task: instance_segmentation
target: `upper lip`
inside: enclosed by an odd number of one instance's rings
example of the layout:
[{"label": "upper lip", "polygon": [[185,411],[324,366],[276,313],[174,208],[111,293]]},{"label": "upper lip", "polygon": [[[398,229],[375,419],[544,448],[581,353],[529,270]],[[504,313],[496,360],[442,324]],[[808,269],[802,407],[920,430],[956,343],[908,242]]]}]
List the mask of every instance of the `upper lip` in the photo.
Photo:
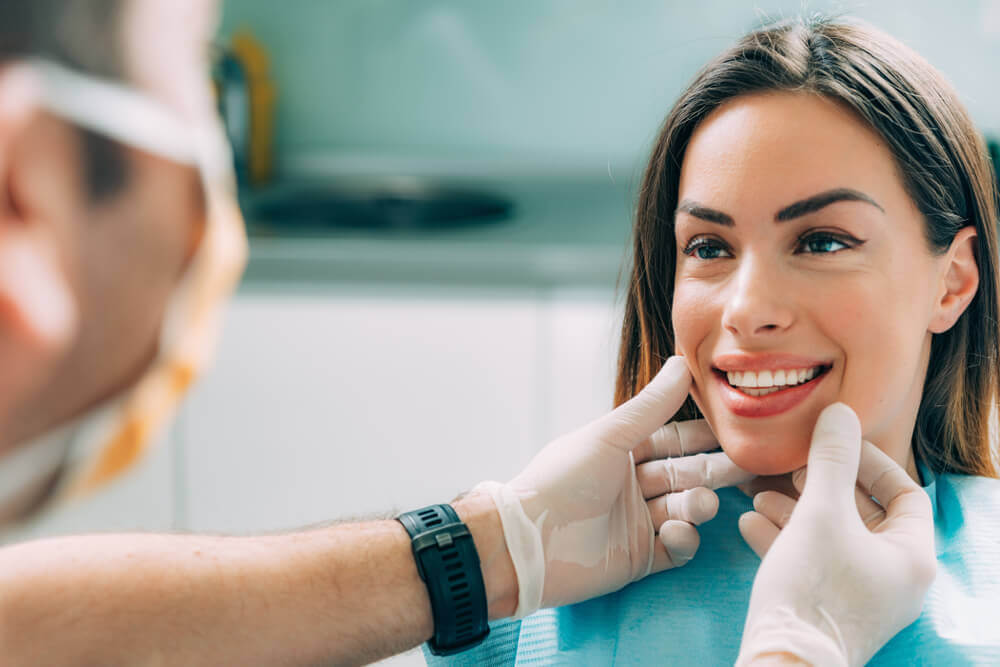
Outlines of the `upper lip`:
[{"label": "upper lip", "polygon": [[723,372],[736,371],[770,371],[809,368],[833,365],[829,360],[816,357],[784,353],[748,353],[737,352],[717,355],[712,361],[713,368]]}]

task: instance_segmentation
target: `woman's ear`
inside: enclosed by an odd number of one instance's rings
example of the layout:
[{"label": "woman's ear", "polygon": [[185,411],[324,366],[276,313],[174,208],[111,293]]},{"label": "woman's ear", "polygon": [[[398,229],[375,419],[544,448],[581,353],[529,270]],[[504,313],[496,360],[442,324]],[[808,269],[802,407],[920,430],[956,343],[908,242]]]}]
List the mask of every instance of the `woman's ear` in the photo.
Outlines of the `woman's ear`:
[{"label": "woman's ear", "polygon": [[963,227],[956,235],[945,257],[938,295],[933,307],[932,319],[928,328],[931,333],[942,333],[950,329],[970,304],[978,289],[979,281],[979,271],[975,255],[977,236],[975,226]]}]

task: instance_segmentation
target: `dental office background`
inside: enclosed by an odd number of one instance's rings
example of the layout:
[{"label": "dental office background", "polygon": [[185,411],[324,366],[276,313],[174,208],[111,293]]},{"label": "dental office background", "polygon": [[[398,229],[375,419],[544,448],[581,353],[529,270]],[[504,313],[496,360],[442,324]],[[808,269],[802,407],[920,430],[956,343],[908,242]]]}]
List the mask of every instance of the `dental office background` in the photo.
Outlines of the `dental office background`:
[{"label": "dental office background", "polygon": [[1000,140],[1000,0],[821,2],[597,0],[287,0],[225,0],[219,42],[254,44],[240,79],[223,79],[220,90],[250,95],[245,111],[256,116],[252,140],[236,128],[245,181],[242,193],[252,243],[248,271],[229,312],[215,367],[195,390],[161,447],[130,476],[89,503],[83,522],[52,529],[130,529],[246,532],[291,529],[338,518],[370,516],[448,500],[483,479],[509,480],[546,441],[610,409],[621,298],[616,286],[626,253],[633,201],[651,143],[672,102],[701,65],[746,31],[770,19],[817,11],[865,18],[915,48],[951,80],[985,136]]}]

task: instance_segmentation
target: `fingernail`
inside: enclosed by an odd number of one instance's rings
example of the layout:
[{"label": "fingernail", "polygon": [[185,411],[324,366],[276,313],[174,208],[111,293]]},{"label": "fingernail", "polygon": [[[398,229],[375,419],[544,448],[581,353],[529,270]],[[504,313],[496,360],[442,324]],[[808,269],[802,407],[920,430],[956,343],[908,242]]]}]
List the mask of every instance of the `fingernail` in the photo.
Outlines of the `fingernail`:
[{"label": "fingernail", "polygon": [[678,567],[682,566],[689,562],[693,559],[695,552],[693,551],[687,551],[675,546],[671,548],[668,548],[668,552],[674,565]]},{"label": "fingernail", "polygon": [[717,514],[719,503],[718,496],[710,490],[709,493],[700,494],[700,508],[706,521],[712,518]]},{"label": "fingernail", "polygon": [[660,538],[664,545],[674,565],[679,566],[684,565],[692,559],[697,551],[699,545],[697,539],[692,543],[682,529],[667,522],[660,528]]}]

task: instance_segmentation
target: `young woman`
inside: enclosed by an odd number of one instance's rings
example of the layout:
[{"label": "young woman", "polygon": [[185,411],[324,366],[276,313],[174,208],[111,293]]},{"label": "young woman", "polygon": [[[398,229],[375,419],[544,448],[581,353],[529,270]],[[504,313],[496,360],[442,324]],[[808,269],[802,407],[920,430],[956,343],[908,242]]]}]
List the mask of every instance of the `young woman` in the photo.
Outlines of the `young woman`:
[{"label": "young woman", "polygon": [[[865,25],[818,21],[785,23],[755,31],[709,64],[677,101],[656,142],[639,197],[632,269],[621,343],[617,403],[634,396],[672,354],[683,354],[694,378],[690,400],[677,419],[705,416],[726,453],[736,464],[759,475],[780,476],[805,466],[812,429],[820,412],[834,401],[848,404],[859,416],[863,435],[901,465],[928,493],[934,506],[939,571],[920,616],[876,654],[872,664],[1000,662],[1000,627],[992,620],[1000,602],[1000,486],[991,435],[1000,384],[998,361],[997,191],[983,142],[951,87],[925,60],[892,38]],[[750,497],[737,489],[720,489],[718,518],[701,528],[702,546],[691,564],[590,602],[542,612],[524,620],[505,654],[509,663],[627,664],[730,664],[736,660],[757,559],[737,533],[768,517],[778,529],[794,501],[773,491],[759,495],[753,515]],[[870,529],[878,531],[879,508],[861,493],[858,500]],[[761,531],[745,530],[752,543]]]}]

